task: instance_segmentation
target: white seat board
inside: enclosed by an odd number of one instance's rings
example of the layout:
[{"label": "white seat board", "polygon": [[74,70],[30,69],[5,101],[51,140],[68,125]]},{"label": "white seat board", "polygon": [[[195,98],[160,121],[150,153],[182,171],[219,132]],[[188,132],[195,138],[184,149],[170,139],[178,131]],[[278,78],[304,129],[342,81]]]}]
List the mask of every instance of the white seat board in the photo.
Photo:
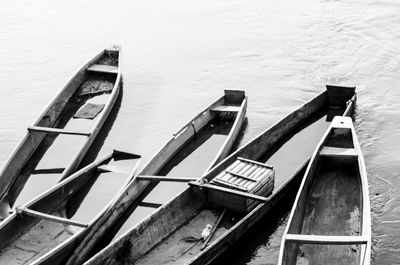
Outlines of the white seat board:
[{"label": "white seat board", "polygon": [[325,148],[324,146],[320,152],[321,157],[322,156],[357,156],[357,154],[354,148],[341,148],[325,146]]},{"label": "white seat board", "polygon": [[88,71],[97,72],[105,73],[118,74],[118,68],[117,66],[103,65],[99,64],[95,64],[87,68]]},{"label": "white seat board", "polygon": [[221,105],[217,106],[211,109],[211,111],[220,112],[238,112],[240,110],[240,106],[230,106],[224,105]]}]

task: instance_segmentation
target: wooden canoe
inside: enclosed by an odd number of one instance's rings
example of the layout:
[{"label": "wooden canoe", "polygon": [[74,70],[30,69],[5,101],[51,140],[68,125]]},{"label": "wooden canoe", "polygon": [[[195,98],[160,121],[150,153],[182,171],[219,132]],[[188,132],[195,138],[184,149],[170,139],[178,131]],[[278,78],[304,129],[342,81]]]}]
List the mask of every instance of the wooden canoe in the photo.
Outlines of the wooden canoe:
[{"label": "wooden canoe", "polygon": [[[352,115],[356,98],[355,87],[347,87],[327,86],[327,90],[314,98],[270,127],[245,145],[233,153],[212,169],[198,182],[192,182],[190,187],[161,207],[153,214],[132,228],[94,256],[85,263],[86,265],[103,264],[208,264],[222,253],[257,221],[265,215],[289,193],[298,187],[309,159],[305,158],[303,164],[296,172],[292,172],[288,179],[267,198],[225,188],[211,184],[215,178],[239,160],[251,160],[255,163],[264,162],[273,154],[275,149],[291,135],[303,127],[319,113],[324,112],[332,112],[328,109],[333,107],[336,114]],[[248,213],[239,213],[221,208],[216,201],[210,202],[209,192],[216,189],[229,194],[254,200],[260,203]],[[198,240],[198,235],[208,223],[217,227],[208,244]],[[80,262],[84,259],[82,253],[86,249],[81,246],[74,254]],[[224,211],[224,217],[220,217]]]},{"label": "wooden canoe", "polygon": [[28,127],[28,132],[16,148],[5,164],[0,174],[0,221],[10,214],[15,203],[24,204],[70,175],[76,170],[101,128],[109,114],[118,96],[121,85],[121,50],[117,46],[104,50],[81,68],[51,102],[40,116],[33,126]]},{"label": "wooden canoe", "polygon": [[370,208],[367,176],[363,157],[351,118],[347,117],[335,117],[316,149],[307,168],[290,215],[288,224],[282,239],[279,260],[279,264],[285,265],[296,264],[354,264],[369,265],[371,252],[371,231]]},{"label": "wooden canoe", "polygon": [[[90,227],[90,231],[75,252],[76,253],[80,252],[80,248],[85,248],[85,255],[88,255],[100,243],[104,243],[107,239],[103,236],[112,229],[116,229],[117,225],[116,223],[126,211],[137,203],[139,196],[149,192],[156,186],[158,181],[153,181],[165,176],[156,176],[154,175],[165,174],[165,168],[170,166],[169,161],[175,160],[172,162],[178,164],[191,152],[195,152],[197,147],[202,144],[215,134],[224,134],[223,142],[214,151],[206,150],[205,154],[209,161],[204,167],[200,169],[201,174],[208,171],[208,170],[227,156],[244,123],[247,105],[247,98],[244,91],[238,90],[225,90],[225,94],[203,110],[174,134],[125,188],[120,197],[113,202],[104,218],[97,222],[95,226]],[[48,264],[63,263],[64,261],[49,253],[45,258],[41,260],[41,264]],[[164,178],[168,180],[176,180],[187,175]],[[74,255],[70,259],[70,264],[77,264],[82,263],[79,261],[73,261]],[[193,169],[190,168],[184,173],[190,176]]]},{"label": "wooden canoe", "polygon": [[[114,152],[88,165],[57,184],[57,185],[23,206],[18,206],[15,212],[8,216],[0,225],[0,264],[19,264],[38,263],[51,253],[59,259],[69,256],[76,246],[84,237],[92,226],[102,218],[107,218],[107,210],[112,202],[120,196],[126,186],[133,177],[139,164],[136,159],[140,156],[118,151]],[[119,168],[119,172],[113,172],[115,168]]]}]

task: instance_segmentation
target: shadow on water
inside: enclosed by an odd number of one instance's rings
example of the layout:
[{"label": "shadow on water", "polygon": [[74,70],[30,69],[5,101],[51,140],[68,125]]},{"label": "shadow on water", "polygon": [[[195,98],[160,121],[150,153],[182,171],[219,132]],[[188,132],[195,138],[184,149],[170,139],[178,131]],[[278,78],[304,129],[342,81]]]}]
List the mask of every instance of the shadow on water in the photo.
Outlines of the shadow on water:
[{"label": "shadow on water", "polygon": [[[29,160],[24,166],[10,189],[8,201],[12,206],[14,203],[21,204],[25,203],[43,191],[34,192],[37,186],[37,181],[32,180],[32,175],[45,175],[52,179],[51,183],[47,183],[43,187],[49,184],[54,185],[59,179],[59,175],[66,169],[62,166],[69,164],[71,159],[69,154],[74,148],[77,149],[86,140],[83,138],[76,138],[72,141],[68,141],[69,135],[47,134],[44,138],[39,146],[33,153]],[[70,122],[74,120],[73,117],[82,106],[91,99],[105,94],[90,96],[78,96],[77,92],[68,102],[54,125],[55,128],[66,128]],[[103,126],[99,132],[93,144],[94,148],[89,149],[88,154],[87,163],[92,161],[99,151],[113,124],[121,105],[122,89],[112,109]],[[56,167],[52,166],[38,169],[37,166],[50,164],[63,162]],[[94,122],[94,120],[87,120],[87,124],[91,127]],[[80,165],[84,165],[83,161]],[[61,152],[61,150],[66,152]]]}]

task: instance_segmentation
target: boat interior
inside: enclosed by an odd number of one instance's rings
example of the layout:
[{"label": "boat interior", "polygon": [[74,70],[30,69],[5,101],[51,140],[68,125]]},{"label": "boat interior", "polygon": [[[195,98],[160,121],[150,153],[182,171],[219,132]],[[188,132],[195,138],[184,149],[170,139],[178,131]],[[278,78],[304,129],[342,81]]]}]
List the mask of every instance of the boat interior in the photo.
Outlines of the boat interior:
[{"label": "boat interior", "polygon": [[[221,190],[208,190],[206,186],[187,190],[165,207],[165,206],[134,228],[133,242],[126,241],[124,246],[115,254],[113,262],[124,264],[131,262],[138,264],[185,264],[197,255],[213,241],[217,239],[235,225],[245,214],[253,209],[258,204],[246,197],[238,195],[237,191],[267,196],[272,193],[274,174],[273,169],[267,165],[246,159],[240,158],[225,171],[220,174],[213,186],[221,188]],[[208,232],[209,238],[203,235]]]},{"label": "boat interior", "polygon": [[[101,113],[108,101],[116,81],[118,70],[118,52],[105,52],[98,62],[76,76],[67,86],[38,122],[36,125],[28,128],[29,133],[25,152],[33,152],[20,171],[8,194],[7,200],[10,207],[24,204],[56,184],[64,177],[63,172],[70,164],[72,159],[77,157],[90,136],[95,125],[102,117]],[[95,66],[105,66],[114,68],[109,72],[101,69],[97,71]],[[34,143],[39,146],[32,150]]]},{"label": "boat interior", "polygon": [[[162,207],[158,211],[135,226],[135,222],[126,228],[135,227],[124,235],[119,235],[115,241],[91,260],[96,264],[125,264],[129,263],[140,264],[185,264],[198,257],[203,244],[199,239],[199,235],[208,224],[215,224],[221,216],[225,208],[217,203],[210,203],[207,193],[199,189],[186,189],[185,191]],[[343,114],[345,107],[331,109],[323,104],[319,109],[293,129],[286,135],[282,137],[281,129],[286,121],[274,126],[270,133],[266,133],[254,140],[252,144],[239,153],[244,156],[262,163],[268,161],[268,164],[275,165],[274,161],[283,161],[281,157],[294,157],[294,161],[280,165],[282,173],[277,175],[281,179],[278,186],[285,182],[296,171],[300,168],[304,175],[305,167],[303,168],[305,156],[310,156],[317,143],[310,149],[299,148],[304,152],[297,156],[288,151],[320,138],[334,116]],[[240,222],[247,214],[225,209],[225,214],[208,244],[213,244],[223,234]],[[217,166],[206,175],[208,180],[212,179],[228,166],[233,164],[236,160],[234,155]],[[281,139],[274,142],[273,147],[269,147],[271,139]],[[354,104],[350,104],[347,109],[351,110]],[[298,119],[298,116],[287,118],[289,119]],[[256,154],[256,150],[265,150]],[[355,95],[350,95],[355,101]]]},{"label": "boat interior", "polygon": [[362,233],[362,200],[361,179],[358,161],[358,155],[354,147],[351,129],[338,123],[338,127],[333,126],[322,144],[316,157],[309,170],[286,236],[283,264],[359,264],[361,254],[359,237]]},{"label": "boat interior", "polygon": [[0,227],[0,237],[3,239],[0,244],[0,264],[26,264],[34,261],[67,240],[79,235],[95,218],[112,200],[127,183],[131,174],[132,169],[137,162],[137,156],[114,151],[113,155],[92,164],[61,182],[49,192],[47,192],[25,207],[17,208],[17,212],[7,218]]},{"label": "boat interior", "polygon": [[[226,140],[234,124],[236,116],[236,112],[228,114],[223,112],[218,114],[191,138],[159,171],[156,176],[189,177],[198,178],[205,172],[212,162]],[[177,182],[156,182],[149,185],[136,202],[130,208],[125,214],[125,216],[119,220],[120,225],[114,227],[121,227],[116,231],[110,232],[110,236],[115,239],[139,222],[152,213],[159,207],[171,198],[182,191],[187,188],[187,183]]]}]

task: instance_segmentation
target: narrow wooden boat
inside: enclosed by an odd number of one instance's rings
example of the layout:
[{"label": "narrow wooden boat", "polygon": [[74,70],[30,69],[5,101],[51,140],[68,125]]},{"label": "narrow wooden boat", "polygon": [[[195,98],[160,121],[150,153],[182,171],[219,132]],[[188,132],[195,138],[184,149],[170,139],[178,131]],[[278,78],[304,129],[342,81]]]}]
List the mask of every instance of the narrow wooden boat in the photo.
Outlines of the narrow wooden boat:
[{"label": "narrow wooden boat", "polygon": [[121,85],[121,51],[117,46],[104,50],[84,66],[67,84],[47,107],[34,124],[28,128],[27,133],[9,158],[0,174],[0,221],[10,214],[15,203],[24,204],[73,173],[76,169],[85,155],[109,114],[118,96]]},{"label": "narrow wooden boat", "polygon": [[[15,212],[6,218],[0,225],[0,264],[25,264],[40,261],[46,253],[51,252],[61,257],[66,257],[71,254],[75,247],[84,237],[92,226],[102,218],[108,218],[108,209],[113,200],[119,197],[128,183],[133,177],[139,164],[136,159],[141,156],[115,151],[114,152],[90,164],[62,181],[52,188],[25,205],[17,207]],[[119,172],[112,172],[112,168],[119,168]]]},{"label": "narrow wooden boat", "polygon": [[315,151],[303,179],[292,210],[281,245],[279,264],[354,264],[369,265],[371,252],[371,231],[370,208],[367,176],[363,157],[351,118],[347,117],[335,117]]},{"label": "narrow wooden boat", "polygon": [[[204,172],[227,156],[241,128],[245,118],[247,100],[244,91],[236,90],[226,90],[224,95],[203,110],[174,134],[167,142],[132,180],[119,192],[117,196],[107,208],[106,212],[100,216],[89,226],[85,229],[85,237],[91,239],[90,244],[98,243],[98,241],[104,242],[106,240],[103,236],[109,229],[115,229],[115,224],[118,219],[130,205],[136,203],[136,200],[141,194],[149,192],[155,187],[155,182],[150,180],[162,178],[167,180],[171,179],[180,181],[184,181],[187,175],[179,176],[153,176],[157,174],[167,174],[170,169],[179,164],[201,147],[206,146],[207,150],[203,150],[204,157],[207,163],[196,162],[197,168],[189,167],[186,171],[186,175],[198,169],[201,175]],[[64,245],[50,251],[39,259],[36,259],[33,264],[64,264],[70,255],[71,245],[67,245],[64,251]],[[210,147],[209,144],[216,145],[215,138],[216,136],[222,143],[217,146]],[[89,246],[89,243],[81,241],[83,245]],[[115,167],[108,170],[120,170]],[[210,143],[206,142],[210,139],[214,139]],[[79,242],[75,239],[74,246]],[[171,171],[176,173],[176,169]],[[74,262],[75,265],[80,262]],[[154,211],[154,207],[150,210]],[[171,161],[173,165],[169,164]]]},{"label": "narrow wooden boat", "polygon": [[[330,114],[333,110],[338,115],[352,115],[356,98],[355,87],[347,87],[327,86],[327,90],[285,117],[226,158],[213,168],[198,181],[190,183],[190,187],[161,207],[156,212],[139,223],[87,261],[86,264],[208,264],[224,251],[256,222],[265,215],[289,193],[298,187],[308,161],[306,158],[300,168],[289,176],[268,198],[242,190],[243,186],[239,187],[231,187],[227,185],[218,185],[216,180],[225,175],[236,176],[239,184],[241,177],[248,177],[247,171],[232,172],[236,166],[244,161],[248,164],[248,168],[254,168],[257,164],[259,171],[267,166],[263,164],[274,153],[276,148],[291,135],[297,132],[321,113]],[[87,237],[74,253],[68,264],[80,264],[89,256],[86,251],[91,249],[88,245],[91,238]],[[209,235],[205,241],[199,240],[204,228],[209,228],[212,227]],[[242,206],[237,210],[238,200],[242,202]],[[243,208],[251,211],[243,213]],[[268,190],[264,190],[264,194],[268,195]],[[229,199],[225,196],[220,195],[224,194],[229,195]]]}]

